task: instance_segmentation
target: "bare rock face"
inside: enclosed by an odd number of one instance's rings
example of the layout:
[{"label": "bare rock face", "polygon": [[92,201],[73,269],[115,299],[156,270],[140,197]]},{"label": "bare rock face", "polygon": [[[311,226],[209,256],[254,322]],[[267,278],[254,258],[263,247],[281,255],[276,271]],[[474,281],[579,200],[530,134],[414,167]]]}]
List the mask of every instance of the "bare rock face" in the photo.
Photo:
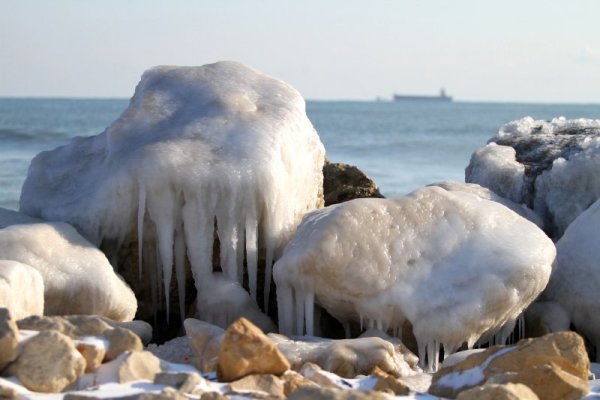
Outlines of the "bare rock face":
[{"label": "bare rock face", "polygon": [[379,198],[383,198],[376,184],[365,174],[356,167],[342,163],[326,163],[323,169],[324,180],[323,184],[324,188],[325,206],[343,202],[358,198],[369,198],[374,197]]},{"label": "bare rock face", "polygon": [[9,310],[5,308],[0,308],[0,371],[10,363],[16,359],[17,355],[17,350],[19,338],[19,333],[15,322],[12,318]]},{"label": "bare rock face", "polygon": [[538,396],[528,387],[522,384],[506,383],[508,384],[488,384],[463,391],[458,395],[457,400],[539,400]]},{"label": "bare rock face", "polygon": [[[429,393],[443,397],[454,398],[462,391],[482,385],[486,382],[503,383],[524,383],[542,398],[579,398],[590,390],[588,384],[589,361],[583,339],[574,332],[561,332],[547,335],[540,338],[521,340],[516,346],[494,346],[480,353],[473,354],[457,364],[443,368],[434,375]],[[550,393],[558,393],[561,397],[544,397]]]},{"label": "bare rock face", "polygon": [[203,372],[212,372],[217,370],[219,352],[224,335],[225,330],[219,327],[200,320],[189,318],[184,321],[184,326],[189,343],[196,358],[194,362],[197,368]]},{"label": "bare rock face", "polygon": [[280,375],[290,368],[290,364],[283,354],[279,351],[275,343],[268,338],[262,331],[245,318],[240,318],[228,327],[224,335],[218,358],[217,374],[219,381],[230,382],[251,374],[267,374]]},{"label": "bare rock face", "polygon": [[40,333],[26,342],[20,355],[16,362],[9,367],[9,373],[17,378],[30,390],[38,392],[60,392],[80,377],[86,368],[86,361],[77,350],[75,345],[70,338],[56,331],[46,331]]}]

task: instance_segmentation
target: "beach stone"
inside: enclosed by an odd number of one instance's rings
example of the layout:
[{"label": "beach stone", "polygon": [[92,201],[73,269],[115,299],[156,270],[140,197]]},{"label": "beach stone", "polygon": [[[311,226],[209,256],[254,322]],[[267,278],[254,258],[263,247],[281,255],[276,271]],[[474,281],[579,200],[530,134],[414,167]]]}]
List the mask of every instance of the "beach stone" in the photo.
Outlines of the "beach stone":
[{"label": "beach stone", "polygon": [[49,392],[53,393],[60,392],[75,381],[83,374],[86,367],[86,361],[78,351],[71,338],[57,331],[50,331],[41,332],[24,343],[21,353],[17,360],[9,367],[9,374],[18,378],[27,389],[38,392]]},{"label": "beach stone", "polygon": [[155,375],[162,372],[160,359],[159,359],[151,353],[147,351],[133,351],[125,356],[122,363],[118,367],[117,374],[119,383],[123,383],[143,379],[154,381]]},{"label": "beach stone", "polygon": [[332,373],[322,370],[317,364],[309,363],[305,363],[300,370],[300,374],[307,379],[315,383],[320,387],[331,388],[341,388],[341,386],[336,380],[338,377]]},{"label": "beach stone", "polygon": [[144,345],[148,344],[152,341],[153,333],[153,329],[152,325],[145,321],[140,320],[124,321],[112,321],[107,318],[103,318],[105,322],[106,322],[113,327],[118,327],[129,330],[136,334],[140,339]]},{"label": "beach stone", "polygon": [[49,330],[57,331],[73,339],[78,339],[80,335],[78,333],[77,327],[67,320],[58,316],[44,316],[34,315],[17,321],[18,328],[22,330],[31,330],[41,332]]},{"label": "beach stone", "polygon": [[194,361],[195,366],[202,372],[213,372],[217,370],[219,353],[225,330],[215,325],[210,324],[206,322],[191,318],[187,318],[184,322],[185,331],[191,348],[196,358]]},{"label": "beach stone", "polygon": [[249,391],[254,392],[261,392],[266,394],[264,395],[272,396],[278,398],[284,398],[284,385],[283,381],[274,375],[262,374],[253,374],[232,382],[228,386],[228,394],[242,394]]},{"label": "beach stone", "polygon": [[204,380],[199,374],[191,372],[160,372],[155,375],[154,382],[156,384],[160,384],[169,386],[174,388],[181,392],[186,393],[191,393],[197,385],[201,383]]},{"label": "beach stone", "polygon": [[10,310],[6,308],[0,308],[0,371],[17,358],[18,350],[17,352],[19,341],[19,332],[16,323],[12,318]]},{"label": "beach stone", "polygon": [[114,359],[122,353],[126,351],[137,352],[143,350],[143,345],[141,339],[134,333],[131,330],[117,327],[116,328],[110,329],[104,332],[103,336],[109,343],[105,357],[105,361],[109,361]]},{"label": "beach stone", "polygon": [[[441,397],[454,398],[462,391],[482,384],[491,380],[495,383],[503,383],[507,382],[522,383],[520,376],[530,377],[530,371],[539,371],[547,375],[552,374],[543,368],[538,370],[534,368],[552,364],[561,371],[587,383],[590,366],[583,339],[574,332],[560,332],[546,335],[540,338],[526,339],[520,341],[514,346],[494,346],[480,353],[473,354],[463,361],[449,367],[442,368],[433,377],[429,393]],[[536,390],[531,388],[541,397]]]},{"label": "beach stone", "polygon": [[365,174],[355,166],[350,165],[343,163],[333,163],[329,162],[324,165],[323,170],[324,179],[323,183],[324,191],[325,206],[336,204],[358,198],[369,198],[374,197],[379,198],[383,198],[376,184]]},{"label": "beach stone", "polygon": [[76,342],[76,348],[86,361],[86,365],[85,372],[87,373],[92,372],[98,368],[102,363],[105,357],[106,350],[103,346],[99,346],[95,344],[84,342]]},{"label": "beach stone", "polygon": [[385,392],[398,396],[408,395],[410,391],[409,387],[400,381],[395,377],[389,374],[382,370],[378,367],[375,368],[371,375],[373,377],[376,379],[376,383],[372,390],[378,391]]},{"label": "beach stone", "polygon": [[390,396],[384,393],[375,391],[367,391],[344,389],[340,389],[317,387],[302,387],[291,394],[288,398],[288,400],[389,400]]},{"label": "beach stone", "polygon": [[488,384],[463,391],[458,395],[457,400],[539,400],[539,397],[530,388],[523,384],[517,383],[518,384],[508,383],[506,384]]},{"label": "beach stone", "polygon": [[113,328],[103,320],[105,319],[95,315],[70,315],[68,316],[63,316],[64,319],[76,327],[76,334],[80,336],[102,336],[104,332]]},{"label": "beach stone", "polygon": [[275,343],[271,340],[257,327],[248,320],[242,317],[229,326],[225,332],[218,356],[217,374],[219,381],[230,382],[251,374],[269,374],[280,375],[290,368],[290,364],[283,354],[279,351]]},{"label": "beach stone", "polygon": [[218,392],[210,391],[212,392],[205,392],[201,394],[200,399],[201,400],[225,400],[228,398],[227,397]]},{"label": "beach stone", "polygon": [[293,392],[304,386],[314,387],[318,387],[317,384],[309,380],[303,376],[299,373],[293,370],[288,370],[281,376],[284,386],[284,395],[287,397]]},{"label": "beach stone", "polygon": [[36,269],[26,264],[20,262],[9,260],[0,260],[0,306],[10,309],[13,317],[16,320],[32,315],[42,315],[44,311],[44,284],[42,276]]}]

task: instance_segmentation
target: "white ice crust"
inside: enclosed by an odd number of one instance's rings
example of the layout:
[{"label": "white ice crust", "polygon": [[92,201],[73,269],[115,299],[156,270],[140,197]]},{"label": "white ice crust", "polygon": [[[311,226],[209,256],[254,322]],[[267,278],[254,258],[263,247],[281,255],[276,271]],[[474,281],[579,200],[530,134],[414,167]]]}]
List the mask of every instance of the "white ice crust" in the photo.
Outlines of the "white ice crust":
[{"label": "white ice crust", "polygon": [[[0,236],[0,260],[13,260],[36,269],[43,281],[44,315],[94,314],[104,316],[117,321],[133,320],[137,309],[137,301],[132,291],[115,272],[103,253],[85,239],[72,227],[65,223],[30,222],[35,220],[12,211],[0,209]],[[31,287],[31,297],[35,298],[38,282]],[[30,221],[27,223],[9,225],[16,221]],[[29,293],[29,289],[23,293]]]},{"label": "white ice crust", "polygon": [[556,243],[557,253],[557,260],[556,267],[544,296],[549,299],[554,300],[565,308],[577,330],[590,339],[597,349],[597,360],[600,359],[600,316],[598,309],[600,302],[600,199],[571,223],[560,240]]},{"label": "white ice crust", "polygon": [[[535,212],[554,226],[552,234],[558,239],[570,223],[582,212],[600,197],[600,137],[597,133],[600,128],[600,119],[567,119],[563,117],[555,118],[550,121],[535,120],[529,116],[504,125],[486,146],[474,152],[465,174],[466,181],[476,183],[489,188],[500,195],[519,203],[529,203]],[[525,185],[526,177],[524,164],[516,160],[516,152],[512,147],[495,143],[529,143],[528,150],[536,154],[537,162],[554,159],[550,167],[535,178],[534,187],[530,189],[531,193],[526,193]],[[579,133],[587,131],[594,133],[588,136]],[[577,132],[577,139],[569,132]]]},{"label": "white ice crust", "polygon": [[[322,205],[322,168],[324,161],[324,147],[305,113],[305,103],[300,94],[289,85],[236,62],[220,62],[200,67],[156,67],[145,72],[126,111],[102,133],[94,137],[74,139],[69,145],[39,154],[32,162],[21,196],[21,210],[33,216],[70,222],[95,244],[107,237],[123,241],[137,225],[140,256],[146,266],[163,283],[168,312],[169,287],[175,265],[182,316],[185,257],[189,259],[199,295],[198,310],[200,317],[209,318],[202,303],[205,298],[216,303],[238,302],[223,312],[231,320],[237,317],[237,308],[248,308],[250,298],[241,287],[243,260],[246,255],[250,292],[255,299],[257,292],[257,260],[260,253],[266,260],[266,282],[270,282],[272,260],[279,255],[304,213]],[[220,243],[220,259],[224,278],[212,275],[212,252],[215,223]],[[232,294],[231,283],[239,285],[233,298],[222,297],[220,287],[228,287],[227,293]],[[144,239],[152,241],[148,254],[142,250]],[[269,294],[269,283],[265,287],[265,299]]]},{"label": "white ice crust", "polygon": [[503,326],[513,327],[516,319],[545,287],[549,279],[556,251],[553,243],[537,226],[502,205],[465,192],[448,191],[438,187],[426,187],[400,199],[359,199],[315,211],[305,216],[296,234],[274,267],[274,276],[277,284],[280,330],[285,334],[306,332],[311,335],[313,301],[317,302],[340,321],[359,321],[363,326],[398,332],[405,319],[410,321],[419,346],[420,363],[436,369],[439,349],[442,345],[447,356],[466,342],[470,347],[482,336],[491,337],[496,333],[506,336]]},{"label": "white ice crust", "polygon": [[30,266],[16,261],[6,260],[0,260],[0,307],[8,308],[14,321],[33,315],[43,315],[44,309],[44,283],[41,275],[37,270]]}]

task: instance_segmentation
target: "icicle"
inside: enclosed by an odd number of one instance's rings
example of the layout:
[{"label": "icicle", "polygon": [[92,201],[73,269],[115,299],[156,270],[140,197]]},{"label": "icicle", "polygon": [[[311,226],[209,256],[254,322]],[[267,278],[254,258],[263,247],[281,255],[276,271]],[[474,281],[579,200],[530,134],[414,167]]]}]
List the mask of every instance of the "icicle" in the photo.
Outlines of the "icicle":
[{"label": "icicle", "polygon": [[273,244],[269,237],[266,244],[267,246],[266,250],[265,263],[265,270],[264,293],[264,304],[265,314],[268,314],[269,306],[269,302],[271,281],[273,258]]},{"label": "icicle", "polygon": [[212,262],[214,234],[214,219],[212,214],[205,208],[200,208],[203,204],[201,199],[193,198],[187,199],[182,211],[182,217],[185,222],[184,227],[185,239],[188,256],[192,269],[193,278],[197,291],[200,293],[205,280],[212,274]]},{"label": "icicle", "polygon": [[306,293],[305,298],[305,312],[306,334],[312,337],[314,334],[314,292],[311,290]]},{"label": "icicle", "polygon": [[521,313],[518,318],[519,329],[518,332],[518,340],[524,339],[525,337],[525,320],[524,313]]},{"label": "icicle", "polygon": [[343,324],[343,326],[346,340],[351,338],[351,329],[349,321],[345,321]]},{"label": "icicle", "polygon": [[292,287],[286,284],[282,284],[278,286],[277,293],[278,307],[279,329],[282,334],[289,336],[293,335],[293,319],[294,315],[293,298]]},{"label": "icicle", "polygon": [[[237,228],[237,251],[236,256],[237,274],[237,278],[238,282],[243,283],[244,275],[245,236],[245,220],[241,217],[238,222]],[[254,296],[255,301],[257,296]]]},{"label": "icicle", "polygon": [[[163,273],[161,260],[161,256],[158,243],[155,246],[155,272],[157,281],[157,298],[159,302],[160,302],[164,295],[163,288],[161,284],[165,280],[162,276]],[[167,322],[168,320],[168,305],[167,303]],[[160,281],[162,277],[163,281]]]},{"label": "icicle", "polygon": [[376,325],[378,330],[383,331],[383,324],[381,319],[377,319],[376,321]]},{"label": "icicle", "polygon": [[175,264],[177,284],[178,290],[179,308],[181,320],[183,324],[185,317],[185,298],[186,294],[185,281],[185,242],[183,228],[180,224],[175,233]]},{"label": "icicle", "polygon": [[139,194],[138,213],[137,222],[138,244],[138,269],[139,279],[142,280],[142,263],[143,259],[142,255],[143,251],[144,227],[144,223],[146,202],[146,195],[145,188],[143,184],[139,183]]},{"label": "icicle", "polygon": [[251,297],[257,301],[257,221],[254,214],[250,213],[246,219],[246,254],[249,286]]},{"label": "icicle", "polygon": [[364,330],[363,325],[363,314],[361,313],[359,313],[360,330],[362,332]]},{"label": "icicle", "polygon": [[427,366],[426,359],[427,356],[426,351],[426,345],[418,340],[417,344],[418,346],[419,366],[424,370],[426,370],[426,364]]},{"label": "icicle", "polygon": [[305,310],[305,306],[306,296],[304,291],[299,290],[299,288],[295,288],[295,296],[296,318],[296,333],[299,335],[304,335],[304,326]]}]

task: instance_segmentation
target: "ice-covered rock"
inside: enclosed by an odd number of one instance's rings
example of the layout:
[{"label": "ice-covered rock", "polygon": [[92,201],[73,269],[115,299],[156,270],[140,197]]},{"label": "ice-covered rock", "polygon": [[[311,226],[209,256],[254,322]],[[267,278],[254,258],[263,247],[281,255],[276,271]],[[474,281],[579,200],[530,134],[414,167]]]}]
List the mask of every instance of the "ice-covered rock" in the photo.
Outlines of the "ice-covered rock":
[{"label": "ice-covered rock", "polygon": [[16,320],[32,315],[42,315],[44,311],[44,285],[42,275],[34,268],[30,266],[16,261],[8,260],[0,260],[0,307],[5,307],[9,309]]},{"label": "ice-covered rock", "polygon": [[490,189],[502,196],[529,206],[544,219],[546,230],[554,237],[559,238],[570,223],[582,212],[600,197],[600,178],[597,172],[600,167],[600,120],[556,118],[549,122],[526,117],[503,126],[495,137],[489,139],[489,144],[474,153],[465,174],[467,182],[477,183]]},{"label": "ice-covered rock", "polygon": [[548,299],[553,300],[565,308],[577,330],[590,339],[596,347],[596,359],[600,361],[600,316],[597,311],[600,301],[600,199],[587,210],[581,214],[569,226],[560,240],[556,243],[557,253],[556,266],[544,295]]},{"label": "ice-covered rock", "polygon": [[[245,256],[251,297],[257,297],[257,259],[264,256],[266,267],[264,297],[268,300],[271,265],[305,213],[323,204],[322,192],[324,147],[306,115],[304,100],[297,91],[287,84],[236,62],[221,62],[200,67],[156,67],[144,73],[127,110],[101,134],[93,137],[72,139],[71,144],[37,155],[32,162],[20,198],[20,209],[29,215],[71,223],[95,244],[109,238],[121,244],[137,231],[139,259],[154,282],[163,282],[167,310],[174,264],[179,291],[180,311],[184,316],[184,280],[186,255],[190,262],[199,299],[198,310],[201,317],[207,317],[201,302],[208,297],[221,307],[230,323],[240,315],[231,302],[230,291],[222,295],[218,287],[233,282],[238,285],[235,301],[247,306],[241,286]],[[213,274],[213,234],[216,230],[220,246],[220,265],[226,280],[219,280]]]},{"label": "ice-covered rock", "polygon": [[30,266],[38,271],[43,279],[44,289],[44,314],[49,315],[82,314],[97,314],[116,320],[132,320],[137,308],[137,301],[132,291],[115,272],[103,253],[85,239],[69,224],[58,222],[32,222],[26,216],[27,223],[9,224],[15,221],[19,222],[19,214],[5,210],[0,213],[0,226],[6,226],[0,232],[0,259],[16,261]]},{"label": "ice-covered rock", "polygon": [[436,369],[439,350],[443,345],[446,354],[450,354],[466,342],[471,347],[481,336],[490,337],[497,333],[505,339],[516,319],[547,285],[555,255],[555,248],[551,240],[535,225],[502,205],[465,192],[444,190],[438,187],[426,187],[397,200],[359,199],[314,211],[305,216],[295,236],[274,268],[278,299],[280,330],[285,334],[306,332],[311,335],[313,322],[313,301],[317,302],[340,321],[360,321],[361,325],[397,332],[405,320],[411,321],[418,344],[421,362]]}]

